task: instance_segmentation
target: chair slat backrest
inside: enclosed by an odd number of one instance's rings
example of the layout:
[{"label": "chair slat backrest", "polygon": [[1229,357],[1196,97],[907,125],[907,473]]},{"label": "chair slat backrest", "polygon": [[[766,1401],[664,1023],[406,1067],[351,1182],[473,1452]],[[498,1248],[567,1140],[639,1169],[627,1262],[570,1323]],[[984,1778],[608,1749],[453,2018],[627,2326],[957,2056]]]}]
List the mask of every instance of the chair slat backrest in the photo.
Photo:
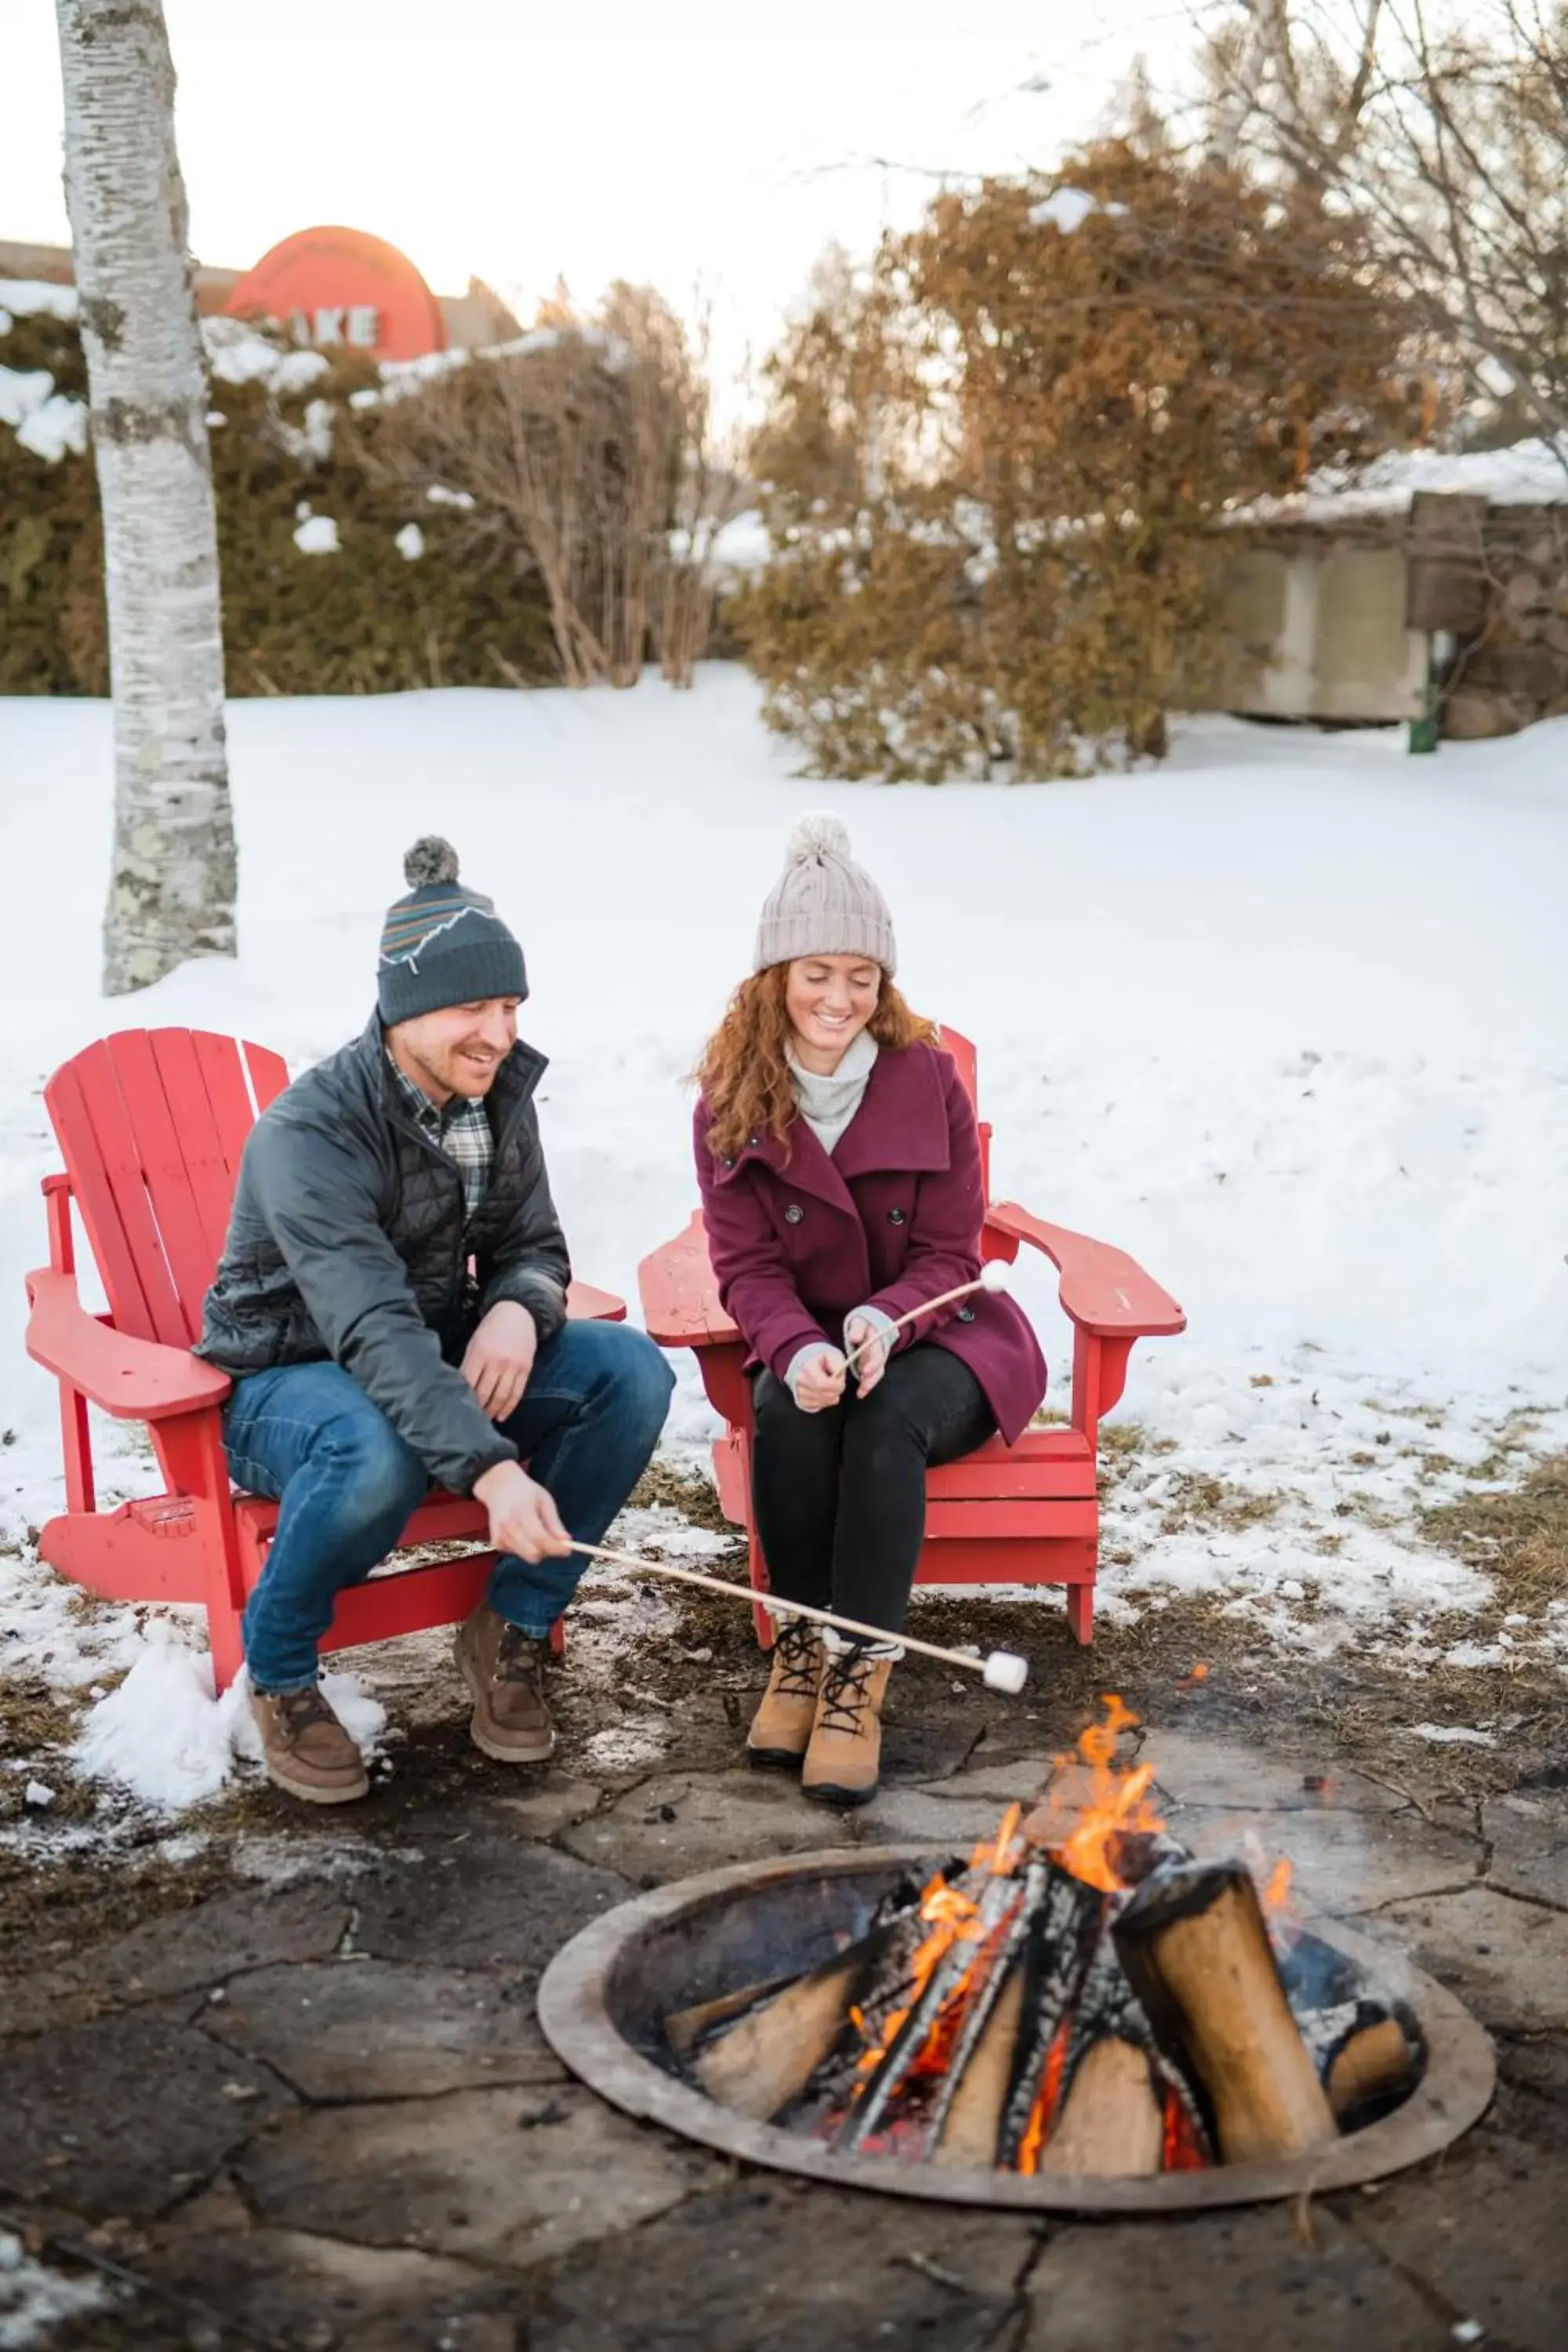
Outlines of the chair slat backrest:
[{"label": "chair slat backrest", "polygon": [[986,1202],[990,1202],[990,1149],[992,1135],[991,1125],[979,1117],[977,1052],[972,1041],[954,1030],[942,1024],[939,1031],[941,1045],[952,1057],[975,1114],[979,1129],[983,1183]]},{"label": "chair slat backrest", "polygon": [[189,1345],[200,1329],[203,1301],[222,1249],[240,1157],[255,1118],[289,1083],[285,1063],[268,1049],[216,1034],[172,1030],[122,1032],[91,1045],[55,1074],[44,1095],[117,1329],[176,1347]]}]

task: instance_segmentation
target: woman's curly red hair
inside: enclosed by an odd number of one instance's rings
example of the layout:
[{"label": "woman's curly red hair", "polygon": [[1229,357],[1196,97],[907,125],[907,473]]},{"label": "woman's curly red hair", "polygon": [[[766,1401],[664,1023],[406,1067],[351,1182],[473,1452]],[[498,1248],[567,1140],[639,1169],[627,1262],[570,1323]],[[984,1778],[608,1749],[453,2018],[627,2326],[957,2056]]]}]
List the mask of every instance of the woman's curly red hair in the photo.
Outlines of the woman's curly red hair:
[{"label": "woman's curly red hair", "polygon": [[[722,1021],[707,1043],[695,1073],[710,1116],[706,1140],[717,1158],[734,1158],[752,1136],[769,1131],[782,1141],[798,1111],[785,1054],[791,1031],[785,1000],[789,965],[781,962],[745,979],[734,992]],[[868,1025],[879,1048],[899,1053],[917,1043],[936,1043],[935,1025],[912,1011],[892,982],[884,973],[877,1007]]]}]

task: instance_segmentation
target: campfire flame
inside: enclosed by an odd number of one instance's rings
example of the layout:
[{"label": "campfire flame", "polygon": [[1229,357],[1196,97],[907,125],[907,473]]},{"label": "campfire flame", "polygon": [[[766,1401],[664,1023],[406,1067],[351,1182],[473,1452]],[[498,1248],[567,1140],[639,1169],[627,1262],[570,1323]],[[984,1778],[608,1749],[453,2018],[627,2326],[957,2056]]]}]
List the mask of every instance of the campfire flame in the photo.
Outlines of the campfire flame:
[{"label": "campfire flame", "polygon": [[1082,1882],[1110,1894],[1124,1890],[1129,1883],[1118,1862],[1118,1842],[1130,1835],[1159,1834],[1165,1830],[1165,1819],[1147,1796],[1155,1778],[1152,1763],[1123,1770],[1115,1764],[1115,1752],[1122,1734],[1138,1727],[1140,1719],[1114,1693],[1103,1697],[1104,1719],[1085,1728],[1073,1752],[1055,1757],[1056,1776],[1026,1826],[1029,1838]]},{"label": "campfire flame", "polygon": [[[1100,2011],[1080,2007],[1091,1985],[1104,1985],[1106,1962],[1091,1965],[1092,1954],[1109,1948],[1109,1928],[1124,1895],[1173,1852],[1153,1790],[1154,1765],[1118,1766],[1117,1747],[1140,1718],[1113,1693],[1069,1751],[1054,1758],[1055,1774],[1027,1817],[1014,1804],[961,1871],[939,1871],[921,1888],[898,1971],[881,2000],[847,2012],[862,2048],[846,2051],[841,2092],[818,2126],[830,2140],[847,2130],[851,2144],[870,2152],[928,2154],[940,2141],[953,2082],[974,2049],[999,1989],[1023,1962],[1021,1938],[1038,1919],[1039,1878],[1049,1865],[1104,1899],[1097,1909],[1087,1892],[1079,1978],[1067,2014],[1051,2017],[1016,2083],[1032,2100],[1020,2136],[1014,2121],[1009,2162],[1024,2176],[1038,2172]],[[1184,2171],[1215,2160],[1190,2091],[1150,2049],[1151,2088],[1159,2108],[1162,2169]],[[1277,1949],[1295,1940],[1291,1864],[1280,1859],[1258,1892]]]}]

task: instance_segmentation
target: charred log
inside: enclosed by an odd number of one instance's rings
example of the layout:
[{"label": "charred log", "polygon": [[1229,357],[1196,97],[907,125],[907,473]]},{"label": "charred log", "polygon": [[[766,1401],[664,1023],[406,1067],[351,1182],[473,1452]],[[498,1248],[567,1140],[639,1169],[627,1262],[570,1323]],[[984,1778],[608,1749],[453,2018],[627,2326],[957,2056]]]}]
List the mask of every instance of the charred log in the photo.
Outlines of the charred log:
[{"label": "charred log", "polygon": [[1305,2153],[1337,2137],[1337,2126],[1313,2059],[1288,2001],[1251,1875],[1241,1864],[1198,1864],[1160,1870],[1131,1897],[1116,1922],[1113,1937],[1126,1974],[1163,2051],[1200,2084],[1215,2145],[1227,2163]]}]

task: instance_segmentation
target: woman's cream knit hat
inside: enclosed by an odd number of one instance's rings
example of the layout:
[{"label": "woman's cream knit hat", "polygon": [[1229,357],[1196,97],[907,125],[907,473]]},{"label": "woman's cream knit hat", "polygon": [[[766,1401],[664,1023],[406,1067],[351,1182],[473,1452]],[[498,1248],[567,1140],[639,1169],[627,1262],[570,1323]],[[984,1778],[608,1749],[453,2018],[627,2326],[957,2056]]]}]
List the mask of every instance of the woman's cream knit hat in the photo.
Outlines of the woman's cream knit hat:
[{"label": "woman's cream knit hat", "polygon": [[756,938],[754,970],[758,971],[797,958],[839,954],[861,956],[879,964],[889,976],[896,971],[896,946],[890,913],[876,883],[851,857],[849,836],[843,822],[829,814],[803,817],[787,840],[785,869],[764,903]]}]

